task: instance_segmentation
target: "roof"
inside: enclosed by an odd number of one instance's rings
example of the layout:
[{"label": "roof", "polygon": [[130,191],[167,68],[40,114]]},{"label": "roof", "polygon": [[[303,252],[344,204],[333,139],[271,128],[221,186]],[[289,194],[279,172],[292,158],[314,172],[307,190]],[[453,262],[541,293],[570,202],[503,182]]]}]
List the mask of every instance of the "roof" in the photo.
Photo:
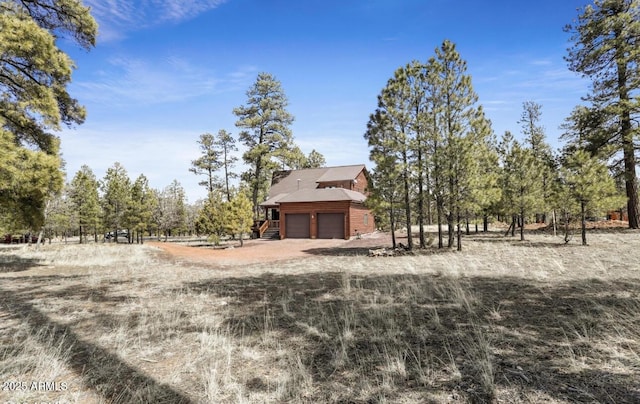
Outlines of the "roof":
[{"label": "roof", "polygon": [[365,169],[365,165],[354,165],[352,166],[348,166],[332,167],[328,168],[326,172],[319,178],[318,178],[317,182],[328,182],[339,181],[352,180],[356,179],[360,172]]},{"label": "roof", "polygon": [[[362,194],[358,192],[336,188],[332,188],[332,192],[325,192],[329,189],[318,189],[318,183],[355,180],[362,171],[366,169],[365,164],[329,167],[284,171],[279,171],[274,173],[268,199],[259,205],[264,206],[274,206],[281,202],[338,201],[346,200],[357,201],[362,201],[367,198]],[[311,191],[323,191],[321,192],[309,192]],[[317,199],[319,198],[330,198],[328,199]],[[306,191],[300,193],[297,191]]]},{"label": "roof", "polygon": [[290,193],[302,189],[310,189],[317,188],[317,183],[324,182],[347,180],[355,180],[361,171],[365,169],[364,164],[358,165],[329,167],[306,169],[286,171],[281,171],[274,173],[271,188],[269,194],[269,198],[281,193]]},{"label": "roof", "polygon": [[345,201],[362,202],[366,199],[366,196],[356,191],[353,191],[340,188],[321,188],[319,189],[301,189],[285,196],[277,201],[277,203],[309,202]]}]

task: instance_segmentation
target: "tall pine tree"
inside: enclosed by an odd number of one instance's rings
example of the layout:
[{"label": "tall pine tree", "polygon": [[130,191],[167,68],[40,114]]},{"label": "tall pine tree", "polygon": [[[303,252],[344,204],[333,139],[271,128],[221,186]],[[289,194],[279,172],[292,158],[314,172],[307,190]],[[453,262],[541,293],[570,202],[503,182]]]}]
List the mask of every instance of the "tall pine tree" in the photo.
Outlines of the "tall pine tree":
[{"label": "tall pine tree", "polygon": [[614,144],[614,150],[622,155],[621,162],[624,177],[630,228],[640,228],[640,202],[638,194],[637,161],[635,154],[637,139],[637,121],[640,117],[640,99],[636,94],[640,86],[640,66],[638,62],[640,55],[640,47],[638,41],[640,37],[640,0],[596,0],[593,4],[583,8],[575,24],[567,25],[565,30],[571,33],[571,40],[573,44],[566,57],[570,70],[577,72],[592,80],[592,93],[585,99],[590,102],[588,110],[596,119],[587,119],[592,123],[598,123],[598,129],[587,134],[586,142],[594,144],[596,148]]}]

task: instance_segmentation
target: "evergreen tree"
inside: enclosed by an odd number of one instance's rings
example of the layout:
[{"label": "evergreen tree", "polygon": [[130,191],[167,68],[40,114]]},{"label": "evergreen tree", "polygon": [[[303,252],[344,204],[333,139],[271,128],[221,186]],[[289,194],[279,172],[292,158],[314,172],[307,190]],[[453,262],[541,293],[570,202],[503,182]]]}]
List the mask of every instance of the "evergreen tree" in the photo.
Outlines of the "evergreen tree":
[{"label": "evergreen tree", "polygon": [[235,138],[229,133],[223,129],[218,131],[218,136],[214,143],[218,149],[220,154],[220,160],[224,174],[224,187],[227,200],[228,202],[231,198],[230,180],[236,178],[237,174],[232,171],[238,158],[232,154],[238,151]]},{"label": "evergreen tree", "polygon": [[53,139],[50,148],[51,153],[18,146],[16,138],[12,133],[0,129],[0,202],[0,221],[7,223],[7,227],[13,230],[21,229],[40,230],[45,220],[44,212],[47,202],[58,195],[63,188],[64,182],[60,167],[61,161],[57,151],[59,147],[59,142],[57,138]]},{"label": "evergreen tree", "polygon": [[[70,57],[56,46],[56,38],[68,37],[87,50],[94,45],[98,26],[80,0],[12,0],[0,2],[0,138],[12,137],[11,146],[0,140],[0,166],[5,167],[10,165],[14,168],[5,179],[12,184],[10,192],[0,183],[0,220],[4,217],[22,227],[37,229],[44,223],[44,212],[47,202],[61,191],[63,184],[62,160],[59,156],[59,138],[51,132],[60,130],[61,125],[70,126],[84,122],[85,111],[67,91],[74,65]],[[12,165],[11,159],[19,154],[18,165]]]},{"label": "evergreen tree", "polygon": [[306,160],[304,168],[316,168],[325,167],[326,165],[326,161],[324,156],[320,153],[314,149],[312,149],[312,150],[307,157]]},{"label": "evergreen tree", "polygon": [[457,224],[458,238],[458,251],[461,247],[460,228],[464,207],[471,197],[471,191],[476,168],[473,153],[474,140],[470,134],[470,127],[477,114],[476,103],[478,98],[473,89],[470,76],[466,74],[466,63],[461,57],[452,42],[446,40],[436,51],[435,62],[437,73],[435,85],[439,105],[438,110],[438,129],[442,131],[443,147],[443,164],[441,174],[444,179],[447,201],[447,220],[449,232],[448,246],[452,248],[454,225]]},{"label": "evergreen tree", "polygon": [[100,201],[98,192],[99,182],[96,178],[92,170],[84,164],[75,175],[71,183],[69,194],[78,218],[80,242],[86,241],[87,230],[90,229],[94,232],[94,240],[97,241],[97,233],[100,217]]},{"label": "evergreen tree", "polygon": [[224,208],[224,202],[221,193],[215,191],[209,195],[198,215],[195,226],[198,233],[207,234],[212,241],[219,243],[219,242],[225,231],[225,216],[226,212]]},{"label": "evergreen tree", "polygon": [[126,221],[126,214],[129,208],[131,183],[125,168],[117,161],[112,167],[108,168],[104,178],[100,184],[102,192],[102,202],[103,222],[107,228],[114,232],[114,241],[118,243],[118,230],[121,230]]},{"label": "evergreen tree", "polygon": [[225,229],[228,234],[233,236],[237,235],[239,238],[241,248],[243,245],[244,234],[251,232],[253,214],[251,202],[246,193],[241,191],[236,194],[230,201],[226,203],[224,207],[225,213],[224,217],[225,219]]},{"label": "evergreen tree", "polygon": [[56,39],[60,37],[70,37],[87,50],[94,46],[97,32],[97,24],[80,0],[12,0],[0,2],[0,95],[0,124],[2,128],[14,134],[18,143],[51,155],[57,155],[58,138],[49,132],[59,130],[62,123],[69,126],[82,123],[85,117],[85,110],[69,94],[66,88],[71,80],[71,74],[74,67],[72,60],[56,46]]},{"label": "evergreen tree", "polygon": [[396,221],[395,212],[400,200],[401,188],[399,180],[401,176],[400,167],[397,163],[397,157],[393,149],[395,145],[395,139],[386,123],[384,114],[379,110],[370,116],[367,126],[367,131],[364,136],[370,147],[370,160],[375,163],[375,170],[371,173],[370,194],[366,201],[367,207],[373,210],[374,214],[383,224],[388,223],[392,236],[392,247],[396,249]]},{"label": "evergreen tree", "polygon": [[630,228],[640,228],[640,203],[638,195],[637,160],[635,155],[637,136],[637,124],[640,101],[636,94],[640,85],[640,67],[637,61],[640,55],[638,40],[640,36],[640,2],[636,0],[595,0],[593,4],[583,8],[576,23],[565,28],[570,33],[573,44],[566,57],[570,69],[592,79],[592,93],[585,99],[591,103],[586,110],[590,112],[590,118],[582,121],[596,123],[599,130],[583,133],[586,137],[585,141],[597,148],[613,144],[615,152],[623,154],[621,160],[623,168]]},{"label": "evergreen tree", "polygon": [[149,229],[154,212],[157,208],[158,201],[149,185],[148,180],[144,174],[140,174],[131,187],[131,201],[128,213],[128,222],[136,237],[136,242],[142,244],[144,236],[144,232]]},{"label": "evergreen tree", "polygon": [[387,84],[378,97],[378,114],[382,116],[381,122],[385,125],[383,132],[386,136],[386,142],[387,151],[396,156],[396,163],[399,167],[403,203],[405,214],[405,223],[407,231],[407,249],[413,249],[411,192],[412,188],[411,177],[411,147],[413,139],[413,133],[411,129],[412,117],[412,107],[413,101],[408,77],[409,73],[406,68],[402,67],[394,71],[394,77],[388,80]]},{"label": "evergreen tree", "polygon": [[507,132],[503,138],[501,149],[503,162],[503,176],[501,180],[503,198],[502,205],[507,213],[512,216],[512,232],[516,228],[515,218],[519,216],[520,226],[520,239],[524,242],[524,228],[527,217],[541,207],[543,191],[542,185],[541,164],[531,149],[526,148],[512,138],[511,134]]},{"label": "evergreen tree", "polygon": [[286,109],[288,101],[280,83],[273,75],[266,73],[260,73],[255,83],[247,92],[248,101],[246,105],[235,108],[233,112],[238,118],[236,126],[245,130],[239,134],[240,141],[249,149],[243,154],[243,159],[250,169],[243,174],[242,179],[249,185],[251,192],[251,199],[254,210],[254,220],[259,214],[259,203],[266,194],[271,178],[271,172],[278,167],[272,158],[280,151],[288,149],[292,145],[293,139],[290,126],[294,118]]},{"label": "evergreen tree", "polygon": [[614,180],[609,174],[607,167],[592,156],[586,150],[577,150],[576,152],[566,156],[562,171],[564,180],[567,187],[569,197],[579,206],[581,222],[581,233],[582,245],[587,245],[586,230],[586,219],[588,213],[596,214],[607,208],[616,208],[621,202],[621,195],[618,194]]},{"label": "evergreen tree", "polygon": [[220,187],[220,181],[215,175],[216,171],[223,167],[223,164],[221,160],[221,152],[216,146],[215,136],[209,133],[202,134],[197,142],[201,151],[202,156],[191,162],[192,167],[188,170],[197,175],[204,175],[207,179],[198,183],[200,185],[206,187],[208,192],[213,192],[214,188]]},{"label": "evergreen tree", "polygon": [[522,126],[522,131],[525,136],[525,143],[538,161],[542,172],[540,173],[542,184],[542,201],[541,208],[543,209],[542,220],[546,223],[546,213],[551,198],[550,191],[551,193],[550,185],[552,174],[555,168],[553,154],[550,147],[546,142],[544,129],[540,124],[542,113],[542,105],[531,101],[527,101],[523,103],[523,111],[519,122]]}]

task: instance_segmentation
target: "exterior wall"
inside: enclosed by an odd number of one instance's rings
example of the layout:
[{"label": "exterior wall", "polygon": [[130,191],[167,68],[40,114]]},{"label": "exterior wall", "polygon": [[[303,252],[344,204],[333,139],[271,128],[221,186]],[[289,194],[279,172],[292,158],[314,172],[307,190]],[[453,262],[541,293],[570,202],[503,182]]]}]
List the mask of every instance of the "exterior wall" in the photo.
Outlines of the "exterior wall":
[{"label": "exterior wall", "polygon": [[349,220],[350,236],[354,236],[361,234],[371,233],[375,231],[375,223],[373,215],[370,210],[366,208],[361,204],[357,204],[353,203],[350,208]]},{"label": "exterior wall", "polygon": [[294,203],[284,203],[280,204],[280,238],[283,239],[287,237],[286,232],[286,213],[310,213],[311,215],[310,232],[312,240],[313,239],[317,238],[317,213],[345,213],[345,238],[348,239],[350,235],[349,223],[350,223],[350,201],[338,201],[336,202],[316,202]]},{"label": "exterior wall", "polygon": [[355,179],[356,181],[349,180],[343,181],[323,182],[318,184],[318,188],[341,188],[356,191],[361,193],[365,195],[368,195],[367,189],[368,185],[368,180],[364,170],[362,170]]},{"label": "exterior wall", "polygon": [[338,201],[334,202],[318,202],[296,203],[284,203],[280,205],[280,239],[287,238],[285,217],[287,213],[310,213],[310,232],[312,240],[317,238],[318,231],[317,216],[318,213],[344,213],[345,217],[345,239],[361,234],[372,233],[375,229],[375,223],[373,215],[369,209],[365,208],[362,204],[345,201]]},{"label": "exterior wall", "polygon": [[368,196],[369,193],[367,189],[368,187],[368,180],[364,170],[360,172],[360,174],[356,177],[356,181],[353,185],[352,190],[359,192],[367,196]]}]

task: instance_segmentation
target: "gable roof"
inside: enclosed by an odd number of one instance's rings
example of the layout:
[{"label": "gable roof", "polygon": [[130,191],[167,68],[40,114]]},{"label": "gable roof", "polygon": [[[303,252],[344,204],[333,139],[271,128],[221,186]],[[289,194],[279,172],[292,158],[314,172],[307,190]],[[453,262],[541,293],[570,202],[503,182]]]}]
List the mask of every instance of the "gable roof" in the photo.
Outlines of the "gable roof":
[{"label": "gable roof", "polygon": [[359,192],[337,188],[318,189],[318,184],[325,182],[344,181],[355,180],[362,171],[366,169],[364,164],[355,165],[294,170],[274,172],[268,198],[265,202],[261,203],[262,206],[272,206],[282,202],[339,201],[349,200],[354,201],[363,201],[367,198]]},{"label": "gable roof", "polygon": [[328,168],[326,172],[319,178],[318,178],[317,182],[327,182],[340,181],[353,180],[357,178],[361,171],[365,169],[365,165],[354,165],[352,166],[348,166],[332,167]]}]

